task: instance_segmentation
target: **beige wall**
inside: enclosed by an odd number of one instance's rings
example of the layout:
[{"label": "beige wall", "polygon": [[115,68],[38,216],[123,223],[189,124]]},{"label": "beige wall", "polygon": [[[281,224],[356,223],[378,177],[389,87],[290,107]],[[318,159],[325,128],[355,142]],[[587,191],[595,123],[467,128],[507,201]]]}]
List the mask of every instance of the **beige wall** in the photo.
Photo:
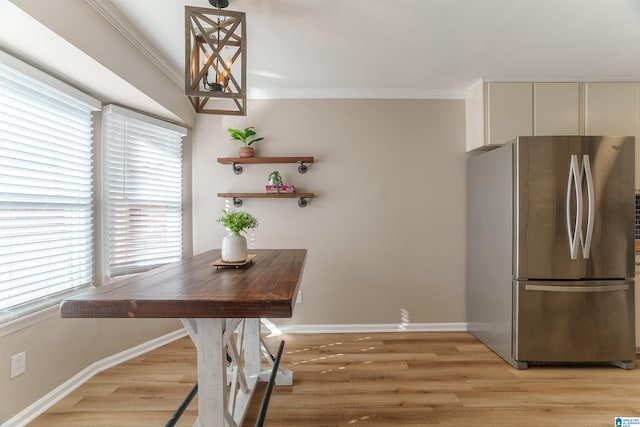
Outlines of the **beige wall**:
[{"label": "beige wall", "polygon": [[[242,208],[258,217],[260,224],[253,237],[255,248],[307,248],[309,252],[302,285],[303,303],[297,306],[293,320],[279,319],[275,323],[318,324],[400,324],[406,312],[411,323],[465,322],[465,116],[463,100],[250,100],[248,117],[198,115],[193,135],[194,254],[218,247],[226,231],[216,221],[225,205],[225,200],[216,197],[216,192],[263,191],[270,170],[279,170],[287,184],[294,184],[299,191],[315,192],[317,196],[303,210],[297,207],[295,200],[246,199]],[[306,175],[297,174],[295,165],[245,165],[243,175],[235,176],[230,167],[217,164],[216,157],[236,157],[239,144],[228,139],[227,127],[242,128],[253,125],[266,139],[255,146],[261,156],[311,155],[316,159]]]}]

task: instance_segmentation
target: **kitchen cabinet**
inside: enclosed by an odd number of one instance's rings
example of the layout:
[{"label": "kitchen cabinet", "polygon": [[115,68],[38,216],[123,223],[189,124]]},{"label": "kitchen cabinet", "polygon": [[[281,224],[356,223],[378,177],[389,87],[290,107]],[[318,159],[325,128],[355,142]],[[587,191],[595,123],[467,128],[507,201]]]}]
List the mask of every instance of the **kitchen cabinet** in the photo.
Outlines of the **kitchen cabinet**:
[{"label": "kitchen cabinet", "polygon": [[507,141],[517,136],[528,136],[533,135],[533,83],[527,82],[479,82],[470,89],[466,100],[467,114],[467,151],[471,150],[502,145]]},{"label": "kitchen cabinet", "polygon": [[587,135],[636,136],[636,161],[635,184],[636,191],[640,191],[640,82],[484,82],[480,81],[469,89],[466,101],[466,145],[467,151],[497,147],[516,136],[541,135]]},{"label": "kitchen cabinet", "polygon": [[470,89],[467,98],[467,150],[499,146],[517,136],[546,135],[582,135],[581,92],[581,82],[494,82],[484,83],[480,82]]},{"label": "kitchen cabinet", "polygon": [[585,135],[629,136],[638,134],[638,89],[639,83],[631,82],[597,82],[593,83],[585,83]]},{"label": "kitchen cabinet", "polygon": [[501,144],[517,136],[529,136],[533,134],[533,95],[531,83],[487,83],[487,112],[489,119],[488,121],[487,132],[489,144]]},{"label": "kitchen cabinet", "polygon": [[533,123],[533,134],[537,136],[568,135],[578,135],[582,134],[581,93],[581,83],[577,82],[537,82],[533,84],[533,106],[534,110]]},{"label": "kitchen cabinet", "polygon": [[601,135],[636,136],[636,149],[635,153],[636,159],[635,184],[636,192],[640,189],[640,140],[640,82],[596,82],[585,84],[585,135]]}]

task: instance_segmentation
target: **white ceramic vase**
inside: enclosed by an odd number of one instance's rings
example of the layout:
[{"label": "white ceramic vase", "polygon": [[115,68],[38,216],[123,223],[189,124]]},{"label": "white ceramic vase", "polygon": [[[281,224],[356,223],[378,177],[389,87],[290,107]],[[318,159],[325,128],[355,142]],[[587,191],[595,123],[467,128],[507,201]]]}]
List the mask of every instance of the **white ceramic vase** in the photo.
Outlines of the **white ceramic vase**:
[{"label": "white ceramic vase", "polygon": [[221,252],[222,260],[225,262],[242,262],[246,260],[248,254],[246,238],[237,232],[231,232],[223,238],[222,243]]}]

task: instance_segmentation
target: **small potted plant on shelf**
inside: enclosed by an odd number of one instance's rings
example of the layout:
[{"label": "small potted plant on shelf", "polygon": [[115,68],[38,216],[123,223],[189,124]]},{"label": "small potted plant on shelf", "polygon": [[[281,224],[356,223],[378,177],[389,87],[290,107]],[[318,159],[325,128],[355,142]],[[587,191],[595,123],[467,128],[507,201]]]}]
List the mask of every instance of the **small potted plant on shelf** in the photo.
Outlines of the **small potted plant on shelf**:
[{"label": "small potted plant on shelf", "polygon": [[264,137],[259,137],[251,138],[257,135],[255,131],[255,127],[248,127],[243,130],[229,128],[228,131],[232,139],[240,141],[243,145],[239,151],[239,157],[254,157],[254,150],[251,145],[264,139]]},{"label": "small potted plant on shelf", "polygon": [[223,262],[243,262],[247,259],[248,253],[246,237],[239,235],[249,229],[255,229],[259,224],[257,218],[247,212],[239,210],[228,210],[224,209],[221,217],[217,221],[222,223],[228,230],[229,234],[222,239],[221,255]]},{"label": "small potted plant on shelf", "polygon": [[267,192],[280,192],[280,188],[283,184],[282,178],[279,172],[280,171],[272,171],[268,177],[268,184],[266,187]]},{"label": "small potted plant on shelf", "polygon": [[293,185],[284,185],[281,175],[278,171],[274,171],[269,174],[268,180],[268,185],[266,185],[266,189],[267,193],[275,193],[273,192],[282,193],[280,192],[287,193],[292,193],[296,190]]}]

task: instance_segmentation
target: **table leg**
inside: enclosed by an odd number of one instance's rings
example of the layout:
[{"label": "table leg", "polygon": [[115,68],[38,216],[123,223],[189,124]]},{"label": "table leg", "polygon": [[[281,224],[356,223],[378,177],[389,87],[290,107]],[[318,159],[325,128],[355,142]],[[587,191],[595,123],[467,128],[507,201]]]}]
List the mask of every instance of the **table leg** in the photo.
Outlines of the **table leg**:
[{"label": "table leg", "polygon": [[260,319],[252,318],[247,318],[245,321],[245,335],[244,339],[245,357],[245,372],[249,375],[257,377],[261,369],[260,329]]},{"label": "table leg", "polygon": [[241,358],[243,363],[234,364],[234,368],[239,371],[246,381],[246,389],[238,388],[231,391],[234,395],[234,399],[235,405],[230,410],[237,425],[241,425],[244,419],[256,386],[260,372],[261,366],[260,343],[260,326],[259,319],[244,319],[243,334],[242,340],[237,344],[241,344],[241,351],[237,352],[242,355]]},{"label": "table leg", "polygon": [[210,319],[196,319],[197,329],[196,339],[198,376],[198,419],[195,424],[200,427],[225,427],[226,404],[227,400],[226,391],[226,352],[223,345],[224,319],[212,318]]},{"label": "table leg", "polygon": [[[265,347],[265,354],[268,364],[263,369],[261,357],[263,343],[260,337],[260,319],[227,320],[218,318],[199,318],[197,319],[182,319],[182,323],[189,334],[197,349],[198,399],[198,417],[194,425],[196,427],[236,427],[242,424],[252,396],[258,381],[269,381],[274,363]],[[292,372],[275,367],[277,371],[276,384],[292,384]],[[228,369],[232,372],[230,384],[227,380]],[[237,332],[239,340],[234,337],[234,331],[240,326]]]}]

